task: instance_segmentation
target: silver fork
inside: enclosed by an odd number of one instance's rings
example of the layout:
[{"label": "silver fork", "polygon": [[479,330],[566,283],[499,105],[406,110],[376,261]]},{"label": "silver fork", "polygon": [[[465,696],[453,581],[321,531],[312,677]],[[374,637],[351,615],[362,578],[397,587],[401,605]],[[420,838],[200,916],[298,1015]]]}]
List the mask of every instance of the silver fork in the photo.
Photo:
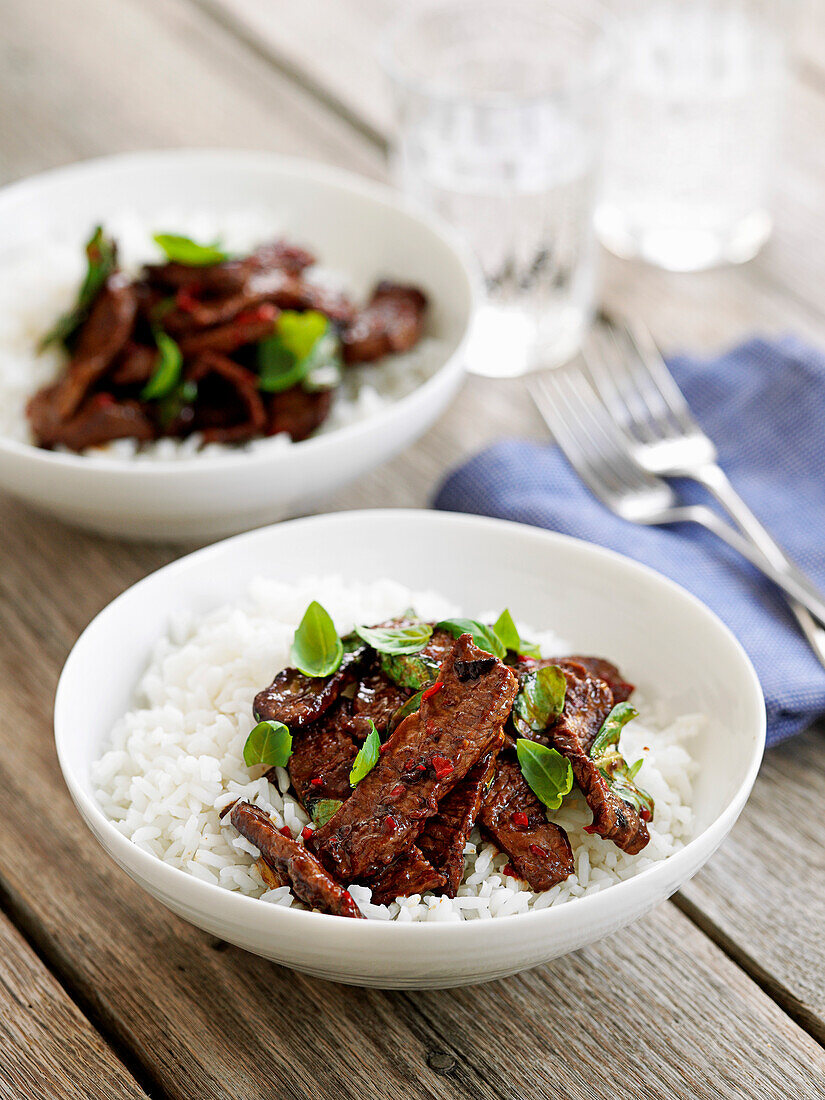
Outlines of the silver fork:
[{"label": "silver fork", "polygon": [[764,560],[786,576],[794,596],[791,607],[806,635],[821,655],[825,656],[825,634],[811,618],[811,614],[825,624],[825,596],[790,558],[738,494],[717,461],[715,443],[700,428],[648,331],[640,324],[623,322],[605,316],[585,345],[583,355],[594,384],[633,459],[647,472],[664,477],[687,477],[701,484],[713,495],[757,549]]},{"label": "silver fork", "polygon": [[[665,480],[642,469],[628,452],[618,431],[601,400],[578,366],[571,364],[551,372],[533,375],[527,384],[541,414],[570,463],[595,496],[613,512],[628,521],[648,525],[664,525],[683,522],[697,523],[709,530],[753,564],[790,596],[796,591],[792,580],[763,557],[754,545],[706,505],[681,505],[675,492]],[[819,646],[816,625],[810,620],[814,636],[805,633],[820,658],[825,662],[825,645]]]}]

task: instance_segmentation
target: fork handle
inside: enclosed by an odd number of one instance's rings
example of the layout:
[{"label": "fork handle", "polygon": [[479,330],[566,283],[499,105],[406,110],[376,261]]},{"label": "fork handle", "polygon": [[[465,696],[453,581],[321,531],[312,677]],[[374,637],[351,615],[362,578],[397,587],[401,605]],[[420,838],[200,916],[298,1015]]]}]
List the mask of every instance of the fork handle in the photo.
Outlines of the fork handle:
[{"label": "fork handle", "polygon": [[715,463],[711,463],[681,473],[703,485],[714,497],[751,541],[759,553],[784,580],[782,587],[822,623],[825,624],[825,596],[810,579],[789,557],[737,492],[720,466]]}]

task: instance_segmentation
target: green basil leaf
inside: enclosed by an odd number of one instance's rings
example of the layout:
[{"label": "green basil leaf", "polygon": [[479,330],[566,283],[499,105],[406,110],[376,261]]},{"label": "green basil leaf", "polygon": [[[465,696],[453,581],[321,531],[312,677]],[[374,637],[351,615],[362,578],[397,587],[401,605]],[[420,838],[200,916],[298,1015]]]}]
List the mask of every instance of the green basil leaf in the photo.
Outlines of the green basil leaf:
[{"label": "green basil leaf", "polygon": [[513,721],[520,733],[542,732],[563,712],[566,690],[566,680],[561,669],[554,664],[545,667],[528,671],[520,679],[520,687],[513,706]]},{"label": "green basil leaf", "polygon": [[250,733],[244,746],[243,753],[244,762],[249,767],[260,765],[285,767],[291,755],[292,749],[292,737],[288,726],[276,721],[265,720],[258,723]]},{"label": "green basil leaf", "polygon": [[570,762],[556,750],[520,737],[516,743],[517,755],[522,774],[530,787],[543,804],[550,810],[556,810],[560,807],[563,797],[571,791],[573,783],[573,774]]},{"label": "green basil leaf", "polygon": [[79,289],[75,305],[58,319],[51,329],[43,336],[38,346],[40,352],[55,342],[68,343],[86,319],[96,298],[108,278],[116,268],[117,250],[115,242],[110,238],[106,237],[101,226],[97,226],[86,245],[87,269],[84,279]]},{"label": "green basil leaf", "polygon": [[489,627],[475,620],[463,618],[454,618],[440,621],[436,625],[436,629],[442,629],[452,634],[453,637],[457,638],[466,633],[471,634],[474,642],[477,646],[499,658],[503,658],[506,654],[506,649],[494,631]]},{"label": "green basil leaf", "polygon": [[192,267],[211,266],[225,261],[229,258],[227,253],[219,249],[216,243],[203,245],[185,236],[162,233],[153,235],[153,239],[165,253],[168,261]]},{"label": "green basil leaf", "polygon": [[639,758],[634,764],[630,766],[627,772],[627,777],[629,780],[633,780],[643,764],[643,758]]},{"label": "green basil leaf", "polygon": [[291,652],[293,665],[301,672],[310,677],[322,677],[331,675],[338,669],[343,658],[343,646],[328,612],[316,601],[312,601],[307,608],[294,636]]},{"label": "green basil leaf", "polygon": [[423,690],[420,690],[403,704],[392,716],[388,724],[388,733],[391,733],[405,718],[419,710],[421,705]]},{"label": "green basil leaf", "polygon": [[399,655],[420,653],[432,635],[432,627],[426,623],[415,623],[409,625],[394,627],[369,627],[357,625],[353,629],[368,645],[379,653]]},{"label": "green basil leaf", "polygon": [[158,362],[149,380],[143,388],[140,395],[142,400],[146,401],[162,398],[171,394],[178,387],[181,377],[183,358],[180,348],[176,342],[164,332],[159,330],[154,333],[159,352]]},{"label": "green basil leaf", "polygon": [[385,674],[399,686],[418,690],[427,686],[436,679],[439,671],[439,665],[431,659],[419,654],[400,655],[381,653],[379,659],[380,667]]},{"label": "green basil leaf", "polygon": [[333,815],[339,810],[344,803],[338,799],[322,799],[314,804],[311,813],[311,818],[314,825],[318,828],[326,824]]},{"label": "green basil leaf", "polygon": [[644,790],[628,779],[626,775],[614,773],[606,777],[613,792],[630,805],[647,816],[647,820],[653,817],[655,806],[653,798]]},{"label": "green basil leaf", "polygon": [[349,777],[350,785],[354,787],[373,769],[379,758],[381,742],[380,737],[373,721],[369,718],[370,731],[355,758]]},{"label": "green basil leaf", "polygon": [[515,653],[533,657],[538,659],[541,655],[539,647],[535,644],[527,642],[520,637],[509,609],[505,609],[501,614],[492,629],[506,649]]},{"label": "green basil leaf", "polygon": [[317,311],[310,310],[302,313],[286,310],[279,315],[273,335],[259,342],[257,351],[260,389],[265,392],[279,393],[301,383],[311,390],[334,388],[340,380],[341,360],[340,340],[326,316]]},{"label": "green basil leaf", "polygon": [[590,758],[596,760],[605,755],[607,749],[618,744],[623,727],[631,720],[638,716],[638,711],[628,702],[621,702],[613,707],[605,720],[590,749]]}]

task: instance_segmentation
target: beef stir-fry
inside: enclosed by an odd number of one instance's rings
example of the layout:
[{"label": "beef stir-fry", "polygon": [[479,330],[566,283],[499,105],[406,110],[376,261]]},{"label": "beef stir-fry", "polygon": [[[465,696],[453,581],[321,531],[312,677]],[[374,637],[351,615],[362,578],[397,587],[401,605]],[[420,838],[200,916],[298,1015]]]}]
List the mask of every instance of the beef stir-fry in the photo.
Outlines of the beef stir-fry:
[{"label": "beef stir-fry", "polygon": [[389,354],[410,350],[421,338],[428,299],[419,288],[381,281],[363,307],[312,278],[313,255],[282,240],[266,243],[247,256],[231,256],[212,245],[202,245],[183,237],[159,235],[154,238],[166,254],[166,262],[146,265],[135,279],[119,270],[117,245],[98,228],[87,245],[87,272],[74,307],[45,336],[41,345],[63,344],[70,357],[62,376],[33,395],[26,410],[37,445],[80,451],[126,437],[144,443],[166,437],[181,439],[198,432],[204,443],[239,443],[285,432],[296,442],[305,439],[324,422],[348,364],[374,362]]},{"label": "beef stir-fry", "polygon": [[654,801],[634,780],[642,761],[629,765],[619,750],[620,731],[637,713],[628,701],[633,689],[609,660],[583,656],[542,658],[536,647],[520,639],[508,611],[491,627],[467,618],[423,623],[412,614],[339,637],[326,610],[313,601],[296,632],[292,653],[295,666],[281,671],[253,700],[256,722],[243,753],[247,766],[264,765],[274,783],[276,767],[287,767],[292,790],[312,821],[297,838],[246,802],[231,807],[230,823],[261,851],[259,865],[266,884],[290,884],[297,897],[323,912],[359,916],[347,886],[369,885],[376,905],[427,891],[455,898],[464,874],[464,849],[475,827],[507,857],[505,872],[537,892],[548,890],[574,873],[573,853],[566,831],[549,817],[576,785],[594,814],[587,829],[632,854],[646,846]]}]

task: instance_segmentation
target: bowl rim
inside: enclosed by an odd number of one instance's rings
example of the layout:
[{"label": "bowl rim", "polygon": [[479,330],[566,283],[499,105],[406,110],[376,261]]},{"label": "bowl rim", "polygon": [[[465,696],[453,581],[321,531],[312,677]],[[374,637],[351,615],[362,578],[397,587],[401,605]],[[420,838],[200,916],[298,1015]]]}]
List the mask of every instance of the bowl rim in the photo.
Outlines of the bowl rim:
[{"label": "bowl rim", "polygon": [[380,207],[400,213],[438,239],[452,253],[463,276],[469,306],[457,345],[430,376],[408,393],[362,419],[294,444],[266,446],[267,439],[250,449],[170,459],[160,458],[138,463],[101,455],[89,456],[52,451],[0,435],[0,457],[7,455],[53,470],[82,471],[92,477],[114,475],[124,479],[192,474],[195,470],[249,469],[275,461],[316,455],[321,459],[336,446],[345,446],[376,427],[406,416],[412,405],[424,402],[436,389],[462,373],[471,324],[481,297],[481,274],[479,264],[466,242],[445,220],[391,186],[331,164],[273,152],[237,149],[184,147],[130,152],[90,158],[35,174],[0,187],[0,222],[7,209],[29,191],[36,192],[83,175],[176,165],[203,172],[213,165],[236,168],[238,172],[269,170],[275,175],[312,181],[363,198]]},{"label": "bowl rim", "polygon": [[[451,512],[405,509],[375,509],[327,513],[296,519],[236,535],[190,553],[154,571],[125,590],[94,617],[75,642],[59,677],[54,706],[55,745],[63,778],[82,817],[105,851],[145,889],[147,880],[190,910],[222,914],[222,919],[272,936],[321,929],[350,938],[354,950],[371,937],[384,947],[420,944],[425,936],[431,948],[446,948],[456,936],[464,948],[473,939],[484,940],[490,927],[508,934],[520,928],[525,934],[581,921],[596,925],[608,919],[611,907],[620,913],[622,900],[660,881],[682,883],[712,853],[731,828],[747,800],[762,761],[766,734],[766,714],[762,689],[750,659],[731,629],[697,597],[659,572],[616,551],[563,534],[510,521]],[[187,570],[194,563],[231,554],[234,547],[267,540],[271,531],[344,523],[350,536],[353,524],[375,521],[459,527],[477,534],[503,530],[509,537],[525,539],[537,545],[575,547],[578,553],[640,575],[655,589],[689,606],[726,639],[751,686],[749,702],[756,722],[745,776],[717,817],[680,850],[627,879],[597,893],[560,905],[488,920],[403,922],[376,920],[359,920],[270,904],[201,880],[137,847],[114,826],[89,792],[77,780],[61,734],[71,721],[64,704],[77,656],[101,620],[118,615],[118,606],[130,592]]]}]

